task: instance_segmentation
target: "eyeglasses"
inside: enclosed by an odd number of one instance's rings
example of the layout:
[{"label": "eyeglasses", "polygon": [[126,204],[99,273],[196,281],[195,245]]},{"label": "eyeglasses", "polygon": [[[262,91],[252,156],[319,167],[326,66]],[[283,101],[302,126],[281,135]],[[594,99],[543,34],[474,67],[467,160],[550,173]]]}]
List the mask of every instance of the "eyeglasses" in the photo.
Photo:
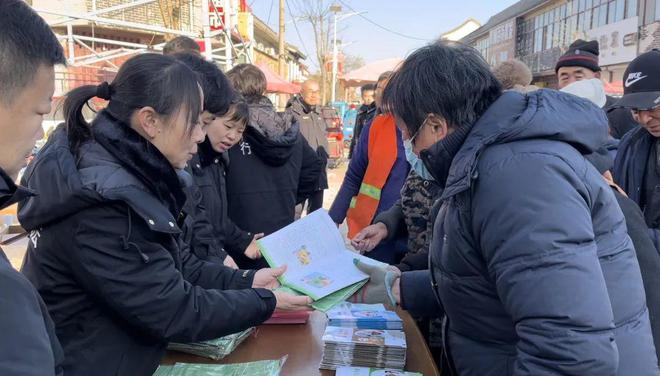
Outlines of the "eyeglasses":
[{"label": "eyeglasses", "polygon": [[426,124],[428,119],[428,115],[424,120],[421,125],[417,130],[409,139],[409,141],[412,143],[410,144],[414,144],[414,140],[419,134]]}]

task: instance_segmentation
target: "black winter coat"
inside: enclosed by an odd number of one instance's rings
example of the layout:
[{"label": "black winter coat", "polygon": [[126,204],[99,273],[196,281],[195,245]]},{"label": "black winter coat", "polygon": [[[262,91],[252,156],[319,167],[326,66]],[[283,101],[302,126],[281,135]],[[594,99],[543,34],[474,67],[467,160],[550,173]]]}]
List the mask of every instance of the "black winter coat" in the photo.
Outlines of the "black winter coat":
[{"label": "black winter coat", "polygon": [[[213,150],[207,138],[199,147],[198,153],[189,164],[193,178],[194,186],[199,193],[201,200],[200,204],[204,213],[202,221],[206,223],[199,226],[206,228],[210,226],[211,234],[218,246],[225,251],[241,266],[250,261],[243,254],[253,238],[253,234],[238,227],[228,216],[227,188],[226,183],[226,170],[229,163],[227,153],[218,153]],[[210,231],[203,230],[202,234],[206,234]]]},{"label": "black winter coat", "polygon": [[104,111],[98,114],[92,126],[94,141],[85,142],[74,157],[63,127],[59,128],[27,170],[24,179],[27,187],[39,190],[40,194],[19,207],[19,218],[33,240],[29,247],[23,271],[42,296],[54,321],[65,355],[64,369],[66,376],[151,375],[157,367],[169,341],[185,342],[212,339],[258,325],[272,315],[276,302],[272,292],[262,289],[250,289],[254,274],[248,271],[232,270],[221,265],[200,261],[181,245],[178,219],[185,197],[174,169],[154,147],[126,125],[119,123]]},{"label": "black winter coat", "polygon": [[[227,254],[223,248],[218,238],[217,234],[210,221],[208,212],[203,203],[203,196],[198,185],[191,182],[190,186],[185,187],[186,201],[183,210],[186,215],[182,228],[182,236],[183,242],[195,256],[201,260],[223,264]],[[193,170],[189,165],[186,170],[192,179]],[[194,158],[191,162],[195,162]]]},{"label": "black winter coat", "polygon": [[[0,334],[0,375],[40,376],[45,375],[63,375],[62,363],[64,356],[55,332],[55,327],[39,294],[28,280],[13,268],[6,256],[0,247]],[[0,208],[5,208],[31,195],[30,191],[16,186],[12,179],[0,168]]]},{"label": "black winter coat", "polygon": [[244,134],[244,140],[229,150],[230,163],[227,172],[227,195],[229,206],[229,216],[239,228],[255,233],[270,234],[292,223],[295,218],[295,206],[316,192],[323,164],[315,152],[300,133],[298,125],[289,114],[282,115],[275,112],[267,97],[257,103],[250,104],[250,122]]}]

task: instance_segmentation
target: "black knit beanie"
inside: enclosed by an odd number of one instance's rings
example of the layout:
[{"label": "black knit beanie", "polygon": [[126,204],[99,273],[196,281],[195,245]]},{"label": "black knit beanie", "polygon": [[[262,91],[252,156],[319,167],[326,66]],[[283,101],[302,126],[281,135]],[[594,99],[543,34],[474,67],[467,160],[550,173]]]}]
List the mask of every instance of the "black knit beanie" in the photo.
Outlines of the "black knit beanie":
[{"label": "black knit beanie", "polygon": [[599,46],[598,41],[587,41],[580,39],[578,39],[570,45],[565,54],[561,56],[556,65],[555,70],[556,74],[558,72],[559,68],[569,66],[577,66],[586,68],[595,72],[601,71],[598,60],[599,52]]}]

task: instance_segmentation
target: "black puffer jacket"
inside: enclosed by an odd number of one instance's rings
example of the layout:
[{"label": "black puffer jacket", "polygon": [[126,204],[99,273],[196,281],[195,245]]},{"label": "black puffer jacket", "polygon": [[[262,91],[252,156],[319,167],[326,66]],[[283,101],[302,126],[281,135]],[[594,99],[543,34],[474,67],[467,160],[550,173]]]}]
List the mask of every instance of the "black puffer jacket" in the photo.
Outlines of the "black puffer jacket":
[{"label": "black puffer jacket", "polygon": [[[183,210],[186,216],[182,226],[182,236],[183,242],[195,256],[201,260],[223,264],[227,255],[220,242],[218,235],[210,221],[208,211],[203,203],[203,196],[199,186],[193,183],[183,189],[186,195],[186,201]],[[186,169],[192,180],[193,169],[189,166]]]},{"label": "black puffer jacket", "polygon": [[[0,247],[0,334],[0,375],[19,375],[23,376],[62,375],[63,352],[56,335],[54,325],[43,302],[38,293],[29,281],[13,268],[2,249]],[[31,195],[30,191],[16,186],[12,179],[0,168],[0,208],[5,208]]]},{"label": "black puffer jacket", "polygon": [[298,125],[289,114],[280,114],[275,112],[268,98],[263,97],[250,105],[250,122],[244,134],[244,140],[229,150],[230,163],[227,172],[227,194],[229,205],[229,216],[238,227],[251,232],[270,234],[293,222],[295,217],[295,205],[307,198],[317,191],[319,176],[322,170],[322,163],[315,152],[300,133]]},{"label": "black puffer jacket", "polygon": [[40,195],[29,199],[19,209],[19,218],[33,240],[29,246],[23,272],[36,287],[49,309],[65,352],[64,370],[66,375],[151,375],[159,364],[168,341],[186,342],[215,338],[259,324],[270,316],[276,304],[272,291],[251,288],[253,272],[230,269],[217,264],[202,262],[180,245],[178,217],[185,197],[174,169],[154,147],[127,126],[116,121],[104,111],[97,115],[92,127],[94,140],[84,143],[74,158],[64,128],[59,128],[26,172],[24,179],[25,186],[39,190]]},{"label": "black puffer jacket", "polygon": [[[194,238],[199,239],[199,232],[204,238],[208,234],[214,238],[213,244],[229,254],[241,265],[248,260],[243,254],[253,238],[253,234],[238,227],[228,216],[227,188],[226,183],[226,172],[229,162],[227,153],[218,153],[213,150],[207,138],[199,147],[198,153],[189,163],[193,178],[195,190],[199,192],[201,209],[204,213],[198,224]],[[193,239],[193,244],[198,243],[198,247],[205,248],[209,241],[202,245],[200,240]],[[210,226],[210,235],[208,230]]]}]

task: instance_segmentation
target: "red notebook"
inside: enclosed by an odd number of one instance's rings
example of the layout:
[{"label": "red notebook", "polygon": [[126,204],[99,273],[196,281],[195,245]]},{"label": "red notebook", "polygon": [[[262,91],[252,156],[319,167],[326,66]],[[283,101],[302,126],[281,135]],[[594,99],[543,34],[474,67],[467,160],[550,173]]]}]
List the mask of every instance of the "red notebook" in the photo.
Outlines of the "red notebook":
[{"label": "red notebook", "polygon": [[289,312],[281,311],[275,311],[271,317],[271,318],[263,323],[267,325],[272,324],[303,324],[307,322],[312,311]]}]

